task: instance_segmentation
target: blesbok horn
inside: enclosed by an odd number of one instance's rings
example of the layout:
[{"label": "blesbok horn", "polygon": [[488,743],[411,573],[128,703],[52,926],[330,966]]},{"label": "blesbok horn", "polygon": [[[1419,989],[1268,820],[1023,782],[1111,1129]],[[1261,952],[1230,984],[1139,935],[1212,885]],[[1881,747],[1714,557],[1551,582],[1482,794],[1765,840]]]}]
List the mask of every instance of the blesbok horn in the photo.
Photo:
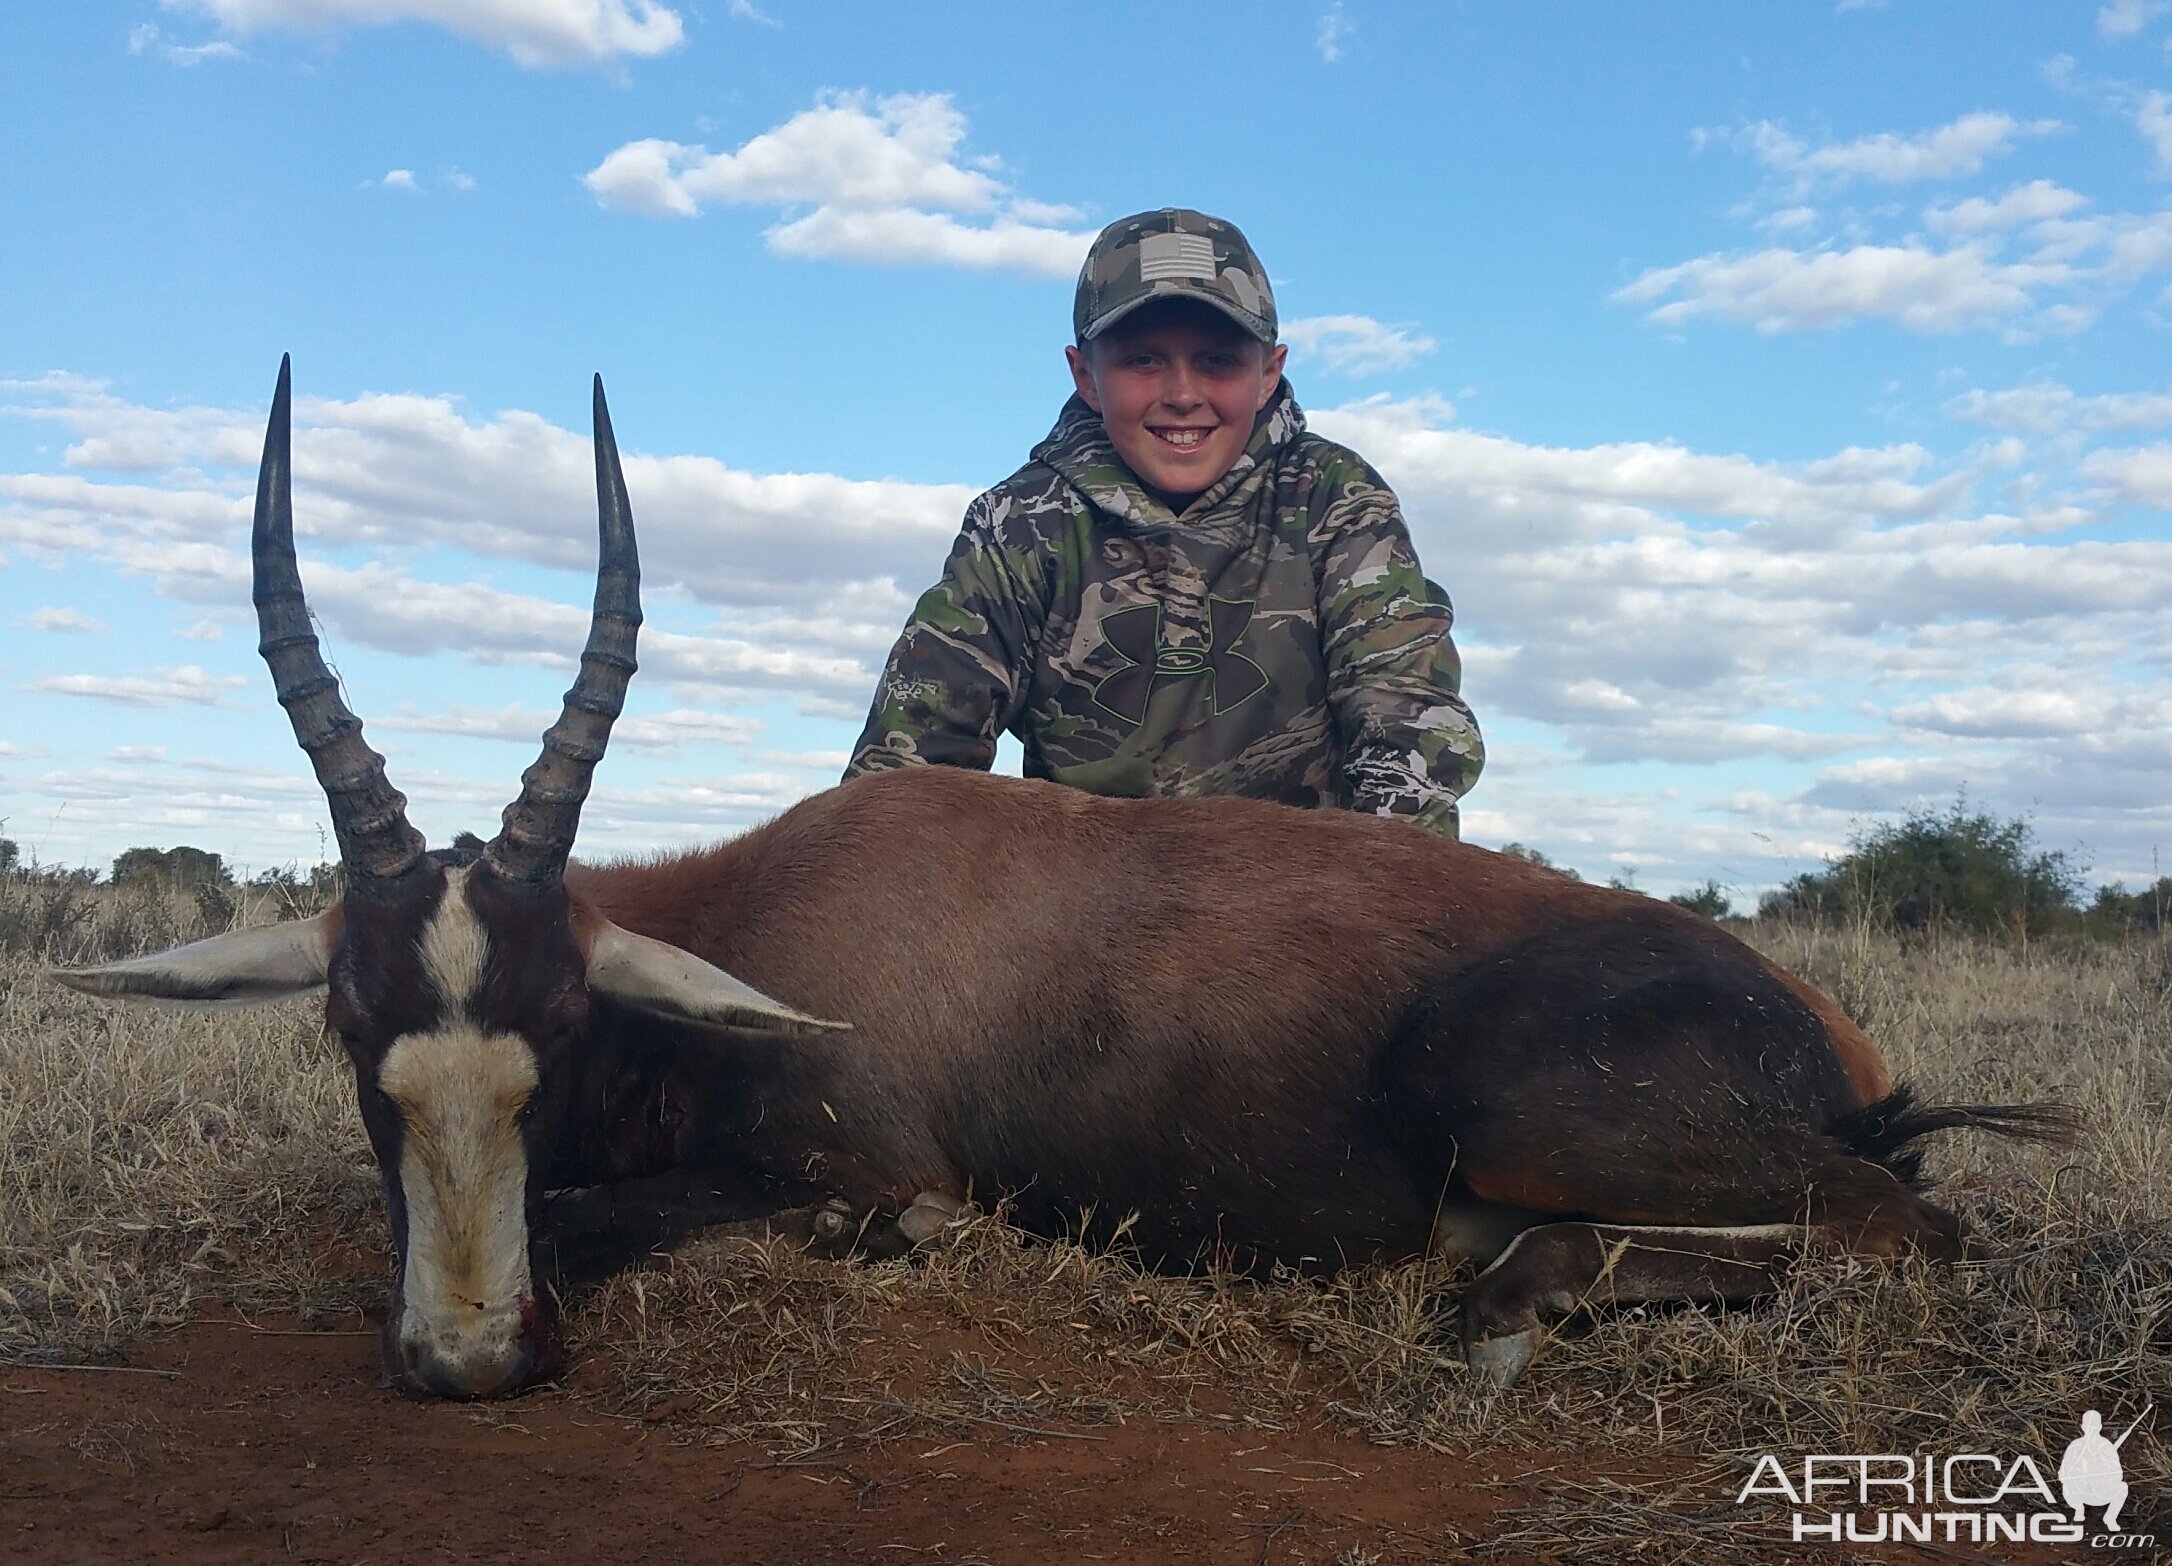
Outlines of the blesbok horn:
[{"label": "blesbok horn", "polygon": [[382,758],[363,742],[361,721],[346,707],[313,632],[295,557],[291,491],[291,393],[289,356],[283,355],[260,468],[253,533],[253,598],[260,622],[260,652],[273,673],[277,695],[326,795],[350,892],[366,895],[370,886],[400,879],[420,861],[427,845],[407,819],[405,797],[389,783]]},{"label": "blesbok horn", "polygon": [[504,813],[501,830],[485,850],[485,859],[502,878],[536,886],[555,884],[562,875],[574,842],[583,803],[636,668],[635,645],[642,618],[639,602],[639,563],[628,498],[600,375],[595,378],[593,403],[594,447],[599,514],[599,568],[590,630],[575,682],[564,696],[561,716],[545,734],[541,756],[523,775],[521,795]]}]

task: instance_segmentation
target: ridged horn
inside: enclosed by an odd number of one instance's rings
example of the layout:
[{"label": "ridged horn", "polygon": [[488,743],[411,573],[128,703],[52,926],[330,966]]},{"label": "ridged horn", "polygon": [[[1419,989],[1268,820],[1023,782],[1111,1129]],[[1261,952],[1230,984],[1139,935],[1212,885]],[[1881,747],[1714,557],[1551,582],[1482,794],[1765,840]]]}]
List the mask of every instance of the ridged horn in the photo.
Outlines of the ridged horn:
[{"label": "ridged horn", "polygon": [[260,467],[253,532],[253,597],[260,625],[260,652],[274,676],[276,693],[326,795],[350,892],[399,878],[415,867],[425,853],[425,841],[406,819],[406,798],[389,783],[382,758],[363,743],[361,722],[344,703],[312,629],[295,556],[291,493],[291,391],[289,358],[283,354]]},{"label": "ridged horn", "polygon": [[581,809],[637,666],[634,655],[640,621],[638,556],[629,503],[600,375],[595,377],[593,401],[594,445],[599,515],[599,570],[590,631],[576,680],[565,695],[560,718],[545,734],[541,756],[523,775],[521,796],[505,810],[500,833],[485,849],[485,858],[501,878],[541,886],[554,884],[562,875],[575,839]]}]

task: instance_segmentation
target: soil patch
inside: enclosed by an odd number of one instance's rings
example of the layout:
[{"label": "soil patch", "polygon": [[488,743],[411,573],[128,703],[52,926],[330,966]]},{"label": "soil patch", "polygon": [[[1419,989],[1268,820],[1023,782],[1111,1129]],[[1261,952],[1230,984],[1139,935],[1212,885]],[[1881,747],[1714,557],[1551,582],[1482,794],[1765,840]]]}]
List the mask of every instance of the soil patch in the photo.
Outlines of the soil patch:
[{"label": "soil patch", "polygon": [[1493,1513],[1523,1496],[1523,1479],[1544,1461],[1477,1463],[1418,1450],[1381,1448],[1321,1427],[1274,1433],[1140,1419],[1086,1429],[988,1430],[984,1439],[905,1439],[793,1461],[747,1445],[703,1445],[656,1423],[598,1413],[576,1383],[489,1405],[424,1404],[379,1389],[374,1336],[362,1320],[328,1329],[218,1315],[141,1344],[123,1365],[75,1370],[7,1369],[0,1380],[0,1552],[21,1561],[423,1560],[726,1558],[750,1562],[1285,1562],[1441,1560],[1487,1534]]},{"label": "soil patch", "polygon": [[[796,1459],[685,1426],[598,1409],[616,1366],[588,1365],[569,1382],[496,1404],[460,1405],[406,1399],[380,1386],[373,1329],[360,1317],[329,1325],[216,1312],[100,1366],[0,1369],[0,1556],[20,1562],[301,1562],[727,1559],[747,1563],[1170,1563],[1255,1566],[1556,1559],[1498,1542],[1534,1501],[1563,1487],[1663,1481],[1608,1455],[1489,1451],[1470,1457],[1374,1444],[1318,1422],[1267,1432],[1232,1422],[1138,1418],[1085,1425],[995,1425],[968,1438],[914,1437],[839,1446]],[[1881,1561],[1985,1560],[1971,1550],[1883,1548]],[[1836,1559],[1774,1542],[1765,1560]],[[1655,1535],[1656,1559],[1692,1559]]]}]

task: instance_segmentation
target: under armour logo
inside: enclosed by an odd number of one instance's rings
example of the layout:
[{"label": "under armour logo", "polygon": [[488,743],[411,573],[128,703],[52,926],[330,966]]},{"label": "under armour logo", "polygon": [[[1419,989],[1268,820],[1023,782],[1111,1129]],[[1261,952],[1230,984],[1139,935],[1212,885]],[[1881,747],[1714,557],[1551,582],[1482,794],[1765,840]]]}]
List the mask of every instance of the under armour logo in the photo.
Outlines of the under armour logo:
[{"label": "under armour logo", "polygon": [[1108,646],[1127,661],[1124,666],[1102,679],[1093,692],[1093,700],[1103,708],[1134,723],[1142,721],[1154,686],[1160,680],[1204,676],[1209,679],[1211,711],[1220,716],[1267,687],[1267,675],[1254,661],[1233,649],[1253,618],[1254,601],[1208,599],[1210,643],[1207,648],[1161,644],[1163,610],[1160,604],[1146,604],[1112,612],[1101,619],[1098,626]]}]

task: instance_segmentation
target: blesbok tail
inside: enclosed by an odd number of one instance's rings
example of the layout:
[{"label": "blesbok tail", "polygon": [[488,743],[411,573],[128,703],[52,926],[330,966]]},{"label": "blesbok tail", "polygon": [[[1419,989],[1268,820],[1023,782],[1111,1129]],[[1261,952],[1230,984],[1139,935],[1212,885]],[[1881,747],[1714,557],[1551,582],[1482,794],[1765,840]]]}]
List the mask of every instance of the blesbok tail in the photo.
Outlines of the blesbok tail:
[{"label": "blesbok tail", "polygon": [[1974,1104],[1933,1105],[1920,1103],[1914,1089],[1903,1084],[1884,1097],[1839,1119],[1828,1128],[1828,1134],[1857,1156],[1879,1164],[1913,1189],[1921,1186],[1922,1150],[1915,1145],[1924,1136],[1947,1130],[1973,1129],[2022,1140],[2053,1143],[2071,1140],[2081,1129],[2082,1117],[2073,1107],[2052,1103],[1992,1105]]}]

